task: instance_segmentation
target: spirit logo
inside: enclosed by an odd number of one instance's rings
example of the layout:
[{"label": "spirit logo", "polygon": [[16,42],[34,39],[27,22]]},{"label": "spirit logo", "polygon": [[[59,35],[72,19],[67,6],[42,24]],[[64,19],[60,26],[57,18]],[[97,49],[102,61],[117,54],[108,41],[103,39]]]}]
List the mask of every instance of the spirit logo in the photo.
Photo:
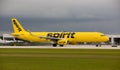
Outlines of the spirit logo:
[{"label": "spirit logo", "polygon": [[71,38],[76,38],[74,37],[75,33],[76,32],[63,32],[59,33],[48,33],[47,36],[48,37],[61,38],[66,38],[64,37]]},{"label": "spirit logo", "polygon": [[13,20],[14,25],[17,27],[19,32],[22,31],[22,30],[16,22],[17,21]]}]

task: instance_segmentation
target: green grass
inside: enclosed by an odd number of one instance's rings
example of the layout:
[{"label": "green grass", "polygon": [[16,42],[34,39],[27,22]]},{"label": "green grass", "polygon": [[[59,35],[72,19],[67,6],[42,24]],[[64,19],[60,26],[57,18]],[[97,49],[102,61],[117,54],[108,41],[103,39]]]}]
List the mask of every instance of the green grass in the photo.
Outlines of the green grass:
[{"label": "green grass", "polygon": [[11,48],[11,49],[4,48],[2,49],[1,47],[0,52],[0,70],[120,70],[120,50],[110,50],[104,49],[106,50],[100,49],[22,49],[18,48],[18,49]]}]

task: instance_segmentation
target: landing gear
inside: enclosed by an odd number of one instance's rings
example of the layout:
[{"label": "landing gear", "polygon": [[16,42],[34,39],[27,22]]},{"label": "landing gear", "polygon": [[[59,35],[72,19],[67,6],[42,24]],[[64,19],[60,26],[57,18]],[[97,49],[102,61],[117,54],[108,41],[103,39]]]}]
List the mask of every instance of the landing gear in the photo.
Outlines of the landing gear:
[{"label": "landing gear", "polygon": [[53,44],[53,47],[56,47],[57,45],[58,44]]},{"label": "landing gear", "polygon": [[97,44],[96,47],[101,47],[101,44]]},{"label": "landing gear", "polygon": [[98,47],[98,44],[95,46]]},{"label": "landing gear", "polygon": [[[53,47],[57,47],[58,44],[53,44]],[[60,45],[58,46],[63,47],[65,45]]]},{"label": "landing gear", "polygon": [[63,47],[65,45],[60,45],[60,47]]}]

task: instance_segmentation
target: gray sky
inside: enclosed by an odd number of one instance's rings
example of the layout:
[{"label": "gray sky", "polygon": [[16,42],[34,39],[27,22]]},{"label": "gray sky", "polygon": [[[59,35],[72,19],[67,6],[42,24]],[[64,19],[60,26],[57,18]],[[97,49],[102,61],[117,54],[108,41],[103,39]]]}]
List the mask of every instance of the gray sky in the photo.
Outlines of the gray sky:
[{"label": "gray sky", "polygon": [[8,31],[12,32],[11,18],[14,17],[16,17],[26,29],[30,29],[32,31],[98,31],[106,33],[119,33],[120,35],[120,1],[118,0],[1,0],[0,3],[0,31],[3,32]]}]

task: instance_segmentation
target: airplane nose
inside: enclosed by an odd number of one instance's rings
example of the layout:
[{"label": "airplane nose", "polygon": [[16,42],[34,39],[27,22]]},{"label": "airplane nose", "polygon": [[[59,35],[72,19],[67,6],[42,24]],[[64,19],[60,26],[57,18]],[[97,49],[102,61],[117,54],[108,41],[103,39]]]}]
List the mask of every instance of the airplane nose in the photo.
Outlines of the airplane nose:
[{"label": "airplane nose", "polygon": [[106,41],[104,42],[109,41],[109,37],[108,36],[104,36],[103,41]]}]

